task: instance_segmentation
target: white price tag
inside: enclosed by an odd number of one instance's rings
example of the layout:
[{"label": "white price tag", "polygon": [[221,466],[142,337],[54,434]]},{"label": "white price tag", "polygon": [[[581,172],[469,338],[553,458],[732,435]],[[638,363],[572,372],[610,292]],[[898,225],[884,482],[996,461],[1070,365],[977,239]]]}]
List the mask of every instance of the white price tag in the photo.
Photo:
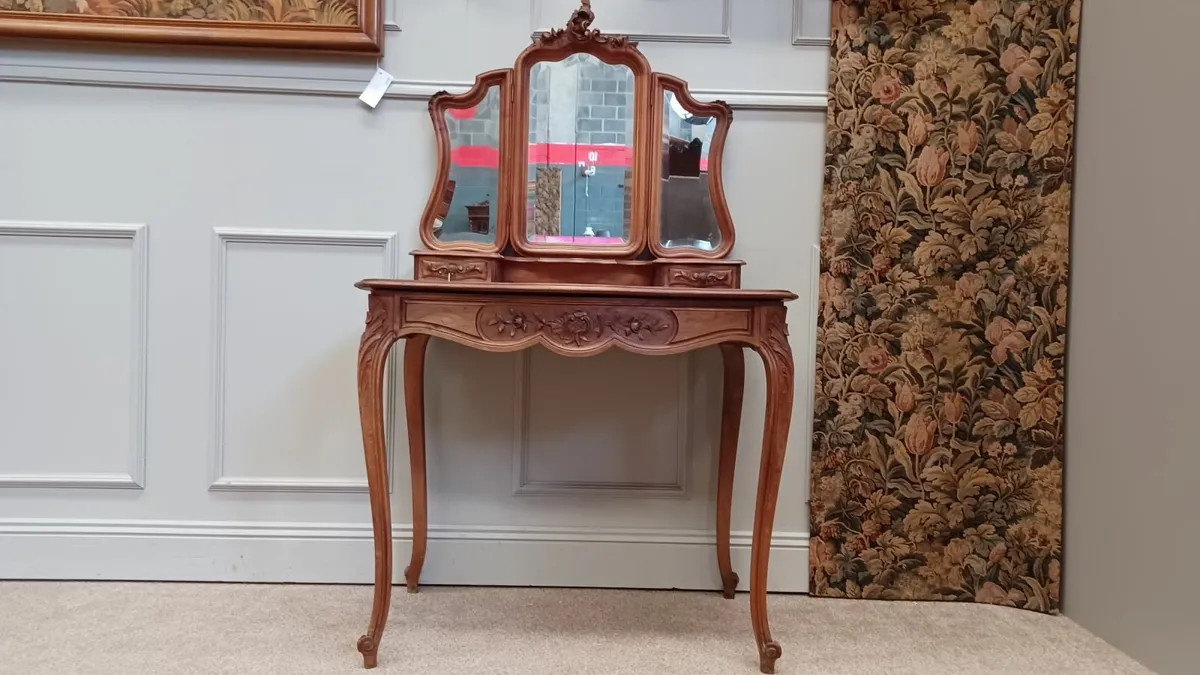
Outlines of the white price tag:
[{"label": "white price tag", "polygon": [[390,86],[394,78],[388,73],[381,68],[377,68],[376,72],[362,93],[359,98],[362,102],[372,108],[376,107]]}]

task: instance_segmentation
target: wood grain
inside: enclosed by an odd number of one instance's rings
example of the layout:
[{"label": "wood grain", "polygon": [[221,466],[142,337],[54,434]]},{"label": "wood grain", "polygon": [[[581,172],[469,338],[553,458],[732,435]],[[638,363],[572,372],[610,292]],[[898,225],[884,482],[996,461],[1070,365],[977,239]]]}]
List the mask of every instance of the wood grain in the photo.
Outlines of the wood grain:
[{"label": "wood grain", "polygon": [[357,646],[363,657],[365,668],[374,668],[377,663],[377,651],[386,624],[390,604],[392,565],[391,514],[387,475],[388,471],[383,411],[383,382],[387,357],[398,336],[396,329],[399,319],[397,309],[398,299],[394,296],[371,295],[369,299],[366,326],[360,344],[358,360],[358,382],[359,404],[375,546],[375,578],[373,607],[367,631],[358,641]]},{"label": "wood grain", "polygon": [[718,567],[721,573],[724,597],[731,599],[735,597],[736,589],[740,580],[732,568],[730,546],[730,538],[732,499],[744,393],[745,365],[743,350],[739,345],[724,342],[720,347],[723,363],[723,388],[721,426],[718,463],[717,504],[717,543]]},{"label": "wood grain", "polygon": [[767,383],[765,423],[752,539],[750,593],[751,620],[760,657],[760,671],[768,675],[775,672],[775,663],[783,653],[780,644],[772,639],[767,614],[766,593],[771,540],[776,507],[792,412],[794,381],[794,362],[787,336],[786,311],[783,307],[764,308],[754,346],[764,362]]},{"label": "wood grain", "polygon": [[428,335],[418,334],[406,339],[404,357],[404,391],[409,444],[412,503],[412,548],[410,562],[404,571],[408,593],[417,593],[426,553],[428,530],[424,389],[425,361],[426,348],[430,339]]}]

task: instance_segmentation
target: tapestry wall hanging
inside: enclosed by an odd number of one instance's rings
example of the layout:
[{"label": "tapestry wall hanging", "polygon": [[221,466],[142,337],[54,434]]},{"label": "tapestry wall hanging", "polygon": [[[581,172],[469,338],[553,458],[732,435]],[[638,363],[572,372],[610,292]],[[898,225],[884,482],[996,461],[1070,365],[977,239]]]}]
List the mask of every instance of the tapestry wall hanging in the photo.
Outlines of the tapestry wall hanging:
[{"label": "tapestry wall hanging", "polygon": [[49,38],[207,46],[269,47],[337,52],[352,52],[380,55],[382,48],[382,21],[380,0],[0,0],[0,37]]},{"label": "tapestry wall hanging", "polygon": [[836,0],[833,11],[816,363],[812,473],[810,592],[817,597],[974,601],[1056,613],[1060,604],[1062,513],[1064,366],[1079,0]]}]

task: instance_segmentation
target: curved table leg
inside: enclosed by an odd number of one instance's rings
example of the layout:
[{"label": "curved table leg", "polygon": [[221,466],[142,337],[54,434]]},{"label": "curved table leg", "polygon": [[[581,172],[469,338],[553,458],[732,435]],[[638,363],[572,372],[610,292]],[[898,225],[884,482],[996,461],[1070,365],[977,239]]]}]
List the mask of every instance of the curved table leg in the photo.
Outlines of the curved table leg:
[{"label": "curved table leg", "polygon": [[718,566],[721,574],[724,598],[733,599],[739,582],[739,576],[732,570],[730,547],[730,528],[733,488],[744,391],[745,364],[742,346],[732,343],[720,344],[724,367],[722,417],[718,466],[717,505],[717,546]]},{"label": "curved table leg", "polygon": [[404,356],[404,391],[409,442],[413,527],[411,560],[404,572],[408,593],[418,593],[419,580],[426,553],[427,543],[427,498],[424,393],[425,355],[430,337],[426,335],[414,335],[406,341]]},{"label": "curved table leg", "polygon": [[775,663],[782,653],[781,646],[771,638],[766,605],[766,592],[773,524],[792,411],[794,383],[794,365],[791,350],[787,340],[786,310],[782,307],[769,309],[765,334],[755,348],[763,360],[766,373],[766,411],[762,453],[752,541],[750,590],[751,598],[751,619],[760,658],[760,671],[765,674],[774,673]]},{"label": "curved table leg", "polygon": [[358,641],[357,646],[363,657],[364,667],[373,669],[377,664],[377,652],[389,611],[392,577],[392,553],[390,500],[388,491],[386,445],[383,414],[383,381],[388,354],[397,337],[391,328],[385,310],[373,304],[360,345],[358,360],[358,380],[360,413],[372,516],[375,553],[375,574],[373,607],[367,632]]}]

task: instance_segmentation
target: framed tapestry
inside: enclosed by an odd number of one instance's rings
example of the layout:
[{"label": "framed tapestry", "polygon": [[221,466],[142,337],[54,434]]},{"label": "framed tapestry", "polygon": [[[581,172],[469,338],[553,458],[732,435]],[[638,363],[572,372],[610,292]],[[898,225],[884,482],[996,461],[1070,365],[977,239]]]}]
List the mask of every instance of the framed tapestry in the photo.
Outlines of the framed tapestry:
[{"label": "framed tapestry", "polygon": [[51,38],[206,46],[262,47],[375,54],[381,54],[383,26],[381,0],[0,0],[0,37]]}]

